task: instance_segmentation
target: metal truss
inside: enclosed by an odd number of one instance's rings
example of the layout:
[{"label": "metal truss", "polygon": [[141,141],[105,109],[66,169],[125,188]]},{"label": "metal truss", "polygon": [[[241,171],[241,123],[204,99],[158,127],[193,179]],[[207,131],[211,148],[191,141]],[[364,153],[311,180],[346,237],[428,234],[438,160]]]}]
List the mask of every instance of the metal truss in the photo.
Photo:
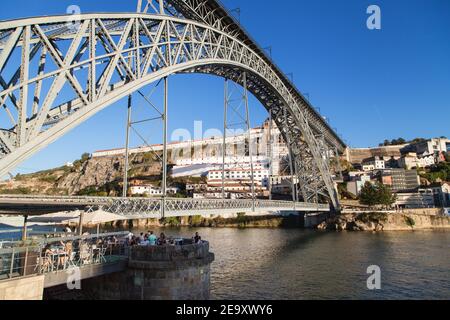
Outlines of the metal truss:
[{"label": "metal truss", "polygon": [[182,199],[160,198],[122,198],[100,197],[64,197],[42,196],[0,196],[1,201],[17,204],[23,203],[32,208],[33,205],[48,206],[60,205],[61,206],[75,206],[84,207],[87,212],[100,209],[112,213],[124,216],[129,219],[138,219],[171,217],[203,215],[220,215],[220,214],[241,212],[250,213],[256,211],[292,211],[315,212],[329,212],[331,207],[327,204],[320,204],[300,202],[260,200],[240,199],[231,200],[215,199]]},{"label": "metal truss", "polygon": [[330,207],[324,204],[296,203],[285,201],[251,200],[234,200],[212,199],[151,199],[119,198],[112,201],[108,204],[99,206],[102,210],[113,213],[129,217],[130,219],[143,218],[155,218],[176,216],[177,217],[181,216],[210,215],[220,215],[220,214],[241,212],[250,213],[256,210],[265,211],[303,211],[324,212],[329,211]]},{"label": "metal truss", "polygon": [[[340,207],[327,162],[316,138],[316,134],[323,134],[329,144],[341,150],[345,147],[309,104],[257,47],[248,39],[243,38],[242,30],[231,24],[226,24],[230,17],[217,18],[214,14],[206,12],[206,1],[168,1],[166,9],[173,13],[155,15],[144,13],[128,14],[120,13],[88,14],[77,17],[59,16],[31,18],[0,23],[0,108],[3,112],[0,118],[0,176],[4,175],[17,165],[111,104],[151,83],[176,73],[206,73],[221,76],[243,85],[242,74],[246,73],[247,87],[269,111],[286,138],[290,136],[297,172],[305,189],[321,192],[329,197],[335,208]],[[305,195],[305,202],[311,199],[308,190]],[[284,119],[283,110],[287,111],[287,127]],[[214,12],[222,12],[224,8],[217,8]]]}]

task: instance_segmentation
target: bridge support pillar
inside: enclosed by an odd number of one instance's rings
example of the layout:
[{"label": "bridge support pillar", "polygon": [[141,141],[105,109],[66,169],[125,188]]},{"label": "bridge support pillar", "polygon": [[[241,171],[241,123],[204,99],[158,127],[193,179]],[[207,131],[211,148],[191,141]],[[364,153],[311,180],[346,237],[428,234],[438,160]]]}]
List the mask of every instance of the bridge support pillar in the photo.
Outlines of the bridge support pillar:
[{"label": "bridge support pillar", "polygon": [[131,251],[127,269],[123,272],[115,273],[83,281],[82,288],[90,297],[103,300],[208,300],[210,296],[210,265],[214,259],[214,254],[209,252],[209,243],[199,245],[142,247],[134,247]]},{"label": "bridge support pillar", "polygon": [[28,221],[28,215],[24,215],[24,221],[22,233],[22,241],[26,241],[27,239],[28,233],[27,235]]}]

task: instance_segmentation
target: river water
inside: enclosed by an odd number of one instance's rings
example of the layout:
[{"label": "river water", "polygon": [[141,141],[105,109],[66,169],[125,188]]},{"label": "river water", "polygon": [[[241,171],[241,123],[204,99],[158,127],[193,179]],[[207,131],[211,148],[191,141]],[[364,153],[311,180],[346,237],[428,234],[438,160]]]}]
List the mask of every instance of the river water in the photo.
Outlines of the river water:
[{"label": "river water", "polygon": [[[211,298],[223,300],[270,299],[450,299],[450,231],[384,232],[382,233],[358,232],[344,232],[340,233],[293,229],[280,229],[186,228],[160,229],[154,228],[155,233],[164,232],[168,235],[190,237],[197,231],[201,234],[202,238],[210,242],[211,250],[216,255],[211,271]],[[381,267],[381,290],[371,291],[367,289],[367,268],[372,265]],[[137,234],[141,230],[132,230]]]},{"label": "river water", "polygon": [[[211,298],[216,299],[389,299],[450,299],[450,232],[428,231],[369,233],[335,233],[293,229],[195,229],[163,229],[169,235],[181,235],[189,237],[197,230],[205,240],[209,241],[216,258],[212,266],[212,283]],[[381,268],[381,290],[371,291],[367,289],[367,268],[374,264]]]}]

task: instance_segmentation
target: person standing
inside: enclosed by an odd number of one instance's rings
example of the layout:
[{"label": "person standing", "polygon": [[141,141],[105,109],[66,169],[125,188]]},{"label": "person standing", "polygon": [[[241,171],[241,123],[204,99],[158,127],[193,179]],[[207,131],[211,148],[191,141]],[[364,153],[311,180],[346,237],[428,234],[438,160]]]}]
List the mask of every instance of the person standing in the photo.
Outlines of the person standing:
[{"label": "person standing", "polygon": [[157,240],[157,238],[153,231],[150,231],[150,234],[148,239],[149,241],[149,245],[152,246],[156,246],[158,238]]}]

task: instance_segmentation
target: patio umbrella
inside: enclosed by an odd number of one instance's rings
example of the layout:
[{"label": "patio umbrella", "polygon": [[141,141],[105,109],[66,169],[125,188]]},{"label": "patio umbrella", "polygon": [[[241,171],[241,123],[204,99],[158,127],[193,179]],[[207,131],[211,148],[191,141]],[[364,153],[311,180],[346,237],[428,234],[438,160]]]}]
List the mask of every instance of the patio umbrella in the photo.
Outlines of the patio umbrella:
[{"label": "patio umbrella", "polygon": [[123,220],[127,219],[123,216],[101,210],[96,210],[98,211],[89,212],[84,214],[83,219],[83,224],[86,224],[97,225],[97,236],[98,236],[100,232],[99,233],[100,224],[102,224],[117,221]]},{"label": "patio umbrella", "polygon": [[78,221],[80,215],[80,211],[75,211],[71,212],[63,212],[47,214],[35,217],[28,218],[28,222],[35,223],[61,224],[67,224],[74,221]]}]

